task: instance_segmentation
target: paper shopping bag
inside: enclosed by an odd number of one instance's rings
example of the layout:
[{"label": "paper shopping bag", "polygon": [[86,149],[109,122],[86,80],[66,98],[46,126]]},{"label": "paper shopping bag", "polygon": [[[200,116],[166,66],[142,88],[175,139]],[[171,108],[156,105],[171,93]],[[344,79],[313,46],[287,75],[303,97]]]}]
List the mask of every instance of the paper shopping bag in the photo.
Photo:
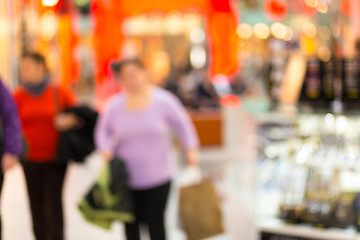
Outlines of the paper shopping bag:
[{"label": "paper shopping bag", "polygon": [[188,237],[188,240],[197,240],[213,236],[220,234],[224,232],[222,222],[221,209],[220,211],[219,201],[215,190],[210,180],[205,179],[199,183],[185,187],[180,188],[180,213],[185,231]]}]

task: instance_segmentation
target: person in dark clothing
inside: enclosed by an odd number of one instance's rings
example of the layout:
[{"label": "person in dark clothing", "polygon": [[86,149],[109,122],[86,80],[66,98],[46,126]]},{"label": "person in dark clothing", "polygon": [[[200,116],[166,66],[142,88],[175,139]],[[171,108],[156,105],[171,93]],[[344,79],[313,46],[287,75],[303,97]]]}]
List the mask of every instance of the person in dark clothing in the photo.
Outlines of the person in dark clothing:
[{"label": "person in dark clothing", "polygon": [[197,92],[198,106],[201,110],[203,108],[214,109],[219,108],[220,104],[219,96],[218,96],[214,87],[210,80],[207,78],[203,78],[201,82],[197,87]]},{"label": "person in dark clothing", "polygon": [[[17,109],[14,100],[9,92],[0,78],[0,158],[1,162],[0,179],[0,195],[2,187],[4,176],[4,172],[6,172],[17,164],[22,150],[21,129],[20,122]],[[1,238],[1,221],[0,223],[0,240]]]},{"label": "person in dark clothing", "polygon": [[72,116],[61,113],[65,108],[74,106],[75,101],[72,92],[63,86],[55,86],[51,81],[47,69],[45,60],[43,56],[37,53],[27,53],[22,56],[20,74],[22,84],[16,91],[14,95],[19,110],[19,114],[22,124],[23,133],[28,147],[24,162],[24,169],[32,216],[34,234],[37,240],[63,240],[63,224],[62,197],[62,188],[66,172],[67,164],[56,164],[54,161],[58,144],[59,132],[67,130],[77,124],[77,119]]}]

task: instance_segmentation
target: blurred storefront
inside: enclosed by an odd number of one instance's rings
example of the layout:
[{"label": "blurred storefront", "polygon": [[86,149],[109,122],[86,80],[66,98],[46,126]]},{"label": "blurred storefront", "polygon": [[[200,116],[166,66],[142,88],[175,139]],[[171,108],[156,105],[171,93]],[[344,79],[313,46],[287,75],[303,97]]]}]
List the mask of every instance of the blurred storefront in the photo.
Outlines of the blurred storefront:
[{"label": "blurred storefront", "polygon": [[[176,94],[191,113],[204,147],[234,147],[226,136],[233,134],[231,128],[238,124],[243,130],[244,145],[249,144],[249,136],[257,135],[257,142],[254,185],[249,187],[255,189],[255,200],[252,204],[254,217],[263,239],[356,239],[360,228],[359,179],[360,119],[360,0],[253,0],[223,1],[219,0],[177,1],[170,2],[165,0],[151,1],[82,0],[68,1],[63,0],[15,1],[0,1],[0,45],[9,47],[0,47],[0,73],[10,84],[17,85],[17,57],[24,50],[38,49],[46,55],[53,73],[61,83],[73,86],[81,94],[98,106],[102,106],[108,97],[119,90],[110,71],[110,62],[123,57],[139,57],[144,61],[155,84],[166,88]],[[242,112],[238,122],[228,119],[232,111]],[[246,127],[255,124],[256,129]]]}]

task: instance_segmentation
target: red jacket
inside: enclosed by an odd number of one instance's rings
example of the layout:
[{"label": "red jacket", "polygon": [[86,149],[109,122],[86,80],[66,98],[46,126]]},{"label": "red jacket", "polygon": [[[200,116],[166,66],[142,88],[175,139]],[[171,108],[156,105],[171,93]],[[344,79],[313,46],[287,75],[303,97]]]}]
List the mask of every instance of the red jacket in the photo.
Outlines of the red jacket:
[{"label": "red jacket", "polygon": [[[48,162],[54,160],[57,147],[59,135],[54,125],[54,119],[58,110],[62,110],[75,104],[74,96],[70,90],[62,86],[56,87],[49,83],[49,85],[40,96],[30,95],[25,89],[21,87],[17,89],[14,95],[16,102],[18,106],[20,119],[22,123],[22,128],[28,148],[27,159],[33,162]],[[56,102],[55,95],[55,91],[58,91],[57,95],[58,105]]]}]

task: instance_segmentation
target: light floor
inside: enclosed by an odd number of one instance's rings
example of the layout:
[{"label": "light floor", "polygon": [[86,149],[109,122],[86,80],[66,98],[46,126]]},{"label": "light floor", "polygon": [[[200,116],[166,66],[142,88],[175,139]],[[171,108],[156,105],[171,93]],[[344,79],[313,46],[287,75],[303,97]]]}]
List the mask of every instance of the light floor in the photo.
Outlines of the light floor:
[{"label": "light floor", "polygon": [[[64,191],[65,219],[66,228],[65,232],[67,240],[125,240],[123,233],[123,226],[119,223],[115,223],[111,231],[104,231],[85,222],[76,207],[77,203],[92,183],[102,166],[102,162],[98,157],[94,156],[88,160],[87,165],[78,165],[72,164],[69,168],[66,179]],[[252,240],[256,239],[255,230],[253,226],[250,212],[246,204],[242,201],[241,192],[237,190],[236,181],[233,181],[239,173],[233,165],[227,167],[228,163],[204,163],[204,170],[214,179],[223,203],[222,205],[224,217],[224,224],[228,232],[211,240]],[[5,240],[34,240],[31,228],[31,220],[23,173],[19,165],[8,173],[7,173],[2,194],[2,200],[3,236]],[[167,212],[167,224],[169,240],[185,240],[186,238],[180,227],[177,218],[177,185],[175,182],[171,195]],[[145,233],[143,240],[149,240]]]}]

